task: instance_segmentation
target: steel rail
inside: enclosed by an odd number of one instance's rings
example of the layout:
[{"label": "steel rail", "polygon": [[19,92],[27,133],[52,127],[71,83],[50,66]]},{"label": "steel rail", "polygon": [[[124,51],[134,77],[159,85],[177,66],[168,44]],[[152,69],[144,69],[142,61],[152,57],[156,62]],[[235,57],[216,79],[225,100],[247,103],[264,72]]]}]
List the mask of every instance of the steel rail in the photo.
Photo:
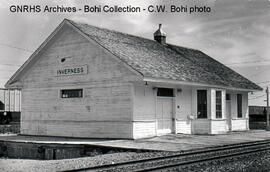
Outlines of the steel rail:
[{"label": "steel rail", "polygon": [[186,161],[181,162],[172,164],[159,166],[149,167],[143,169],[133,170],[134,172],[151,171],[155,171],[164,169],[168,169],[178,167],[189,166],[195,164],[199,164],[207,162],[218,161],[223,160],[221,159],[233,158],[241,156],[248,155],[254,153],[263,152],[261,151],[266,151],[270,150],[270,147],[266,148],[264,148],[247,151],[234,153],[223,155],[208,157],[196,160],[192,160]]},{"label": "steel rail", "polygon": [[[142,169],[138,168],[131,171],[152,171],[186,165],[198,163],[207,161],[216,160],[222,158],[226,158],[258,152],[268,150],[270,150],[270,140],[263,140],[261,141],[257,141],[240,143],[220,146],[201,149],[177,153],[172,155],[162,156],[150,158],[121,162],[113,164],[106,164],[97,166],[81,168],[80,169],[64,170],[65,172],[78,171],[110,171],[114,169],[121,172],[121,168],[127,168],[127,166],[144,166],[148,163],[157,163],[161,161],[167,161],[171,163],[171,164],[156,165],[145,167]],[[183,159],[191,156],[195,156],[199,157],[199,159],[183,161],[178,161],[178,159]],[[216,155],[204,158],[200,158],[200,156],[205,156],[208,154],[219,154],[223,152],[226,154]],[[177,163],[171,162],[173,161],[177,161]]]}]

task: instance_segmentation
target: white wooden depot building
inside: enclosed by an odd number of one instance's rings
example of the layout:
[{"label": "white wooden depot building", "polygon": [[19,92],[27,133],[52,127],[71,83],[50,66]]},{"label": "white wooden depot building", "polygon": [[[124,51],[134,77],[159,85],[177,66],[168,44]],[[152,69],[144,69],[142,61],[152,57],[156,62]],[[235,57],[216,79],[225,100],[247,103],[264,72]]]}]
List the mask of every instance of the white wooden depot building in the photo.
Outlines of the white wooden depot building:
[{"label": "white wooden depot building", "polygon": [[65,19],[12,77],[6,84],[6,88],[14,88],[21,89],[22,97],[21,134],[29,135],[59,136],[93,138],[130,138],[134,139],[154,136],[167,133],[206,134],[217,134],[237,130],[248,130],[248,92],[262,90],[257,85],[200,51],[173,45],[166,43],[166,35],[160,27],[154,34],[153,40],[88,25]]}]

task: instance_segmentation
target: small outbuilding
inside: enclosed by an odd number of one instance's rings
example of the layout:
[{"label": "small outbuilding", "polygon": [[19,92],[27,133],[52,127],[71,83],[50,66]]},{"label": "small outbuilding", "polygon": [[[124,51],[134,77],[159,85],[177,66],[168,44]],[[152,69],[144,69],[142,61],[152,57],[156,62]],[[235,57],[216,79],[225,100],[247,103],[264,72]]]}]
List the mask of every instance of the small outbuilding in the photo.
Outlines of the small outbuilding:
[{"label": "small outbuilding", "polygon": [[250,129],[266,129],[267,113],[267,107],[263,106],[249,106],[249,125]]},{"label": "small outbuilding", "polygon": [[59,136],[93,138],[128,138],[133,139],[156,136],[161,134],[172,133],[199,134],[217,134],[232,131],[249,129],[248,102],[248,92],[262,90],[260,87],[224,65],[198,50],[173,45],[166,43],[166,34],[160,26],[154,34],[154,40],[144,38],[97,27],[65,19],[7,82],[5,87],[20,89],[22,94],[21,134],[28,135]]}]

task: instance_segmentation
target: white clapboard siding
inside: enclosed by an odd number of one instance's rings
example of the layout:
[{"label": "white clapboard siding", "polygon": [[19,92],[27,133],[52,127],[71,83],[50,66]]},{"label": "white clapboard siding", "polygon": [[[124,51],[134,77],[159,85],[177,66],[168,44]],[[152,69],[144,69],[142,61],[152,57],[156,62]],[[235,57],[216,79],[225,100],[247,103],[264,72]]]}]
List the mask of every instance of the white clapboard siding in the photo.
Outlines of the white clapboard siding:
[{"label": "white clapboard siding", "polygon": [[152,137],[156,135],[156,122],[154,121],[136,121],[138,122],[133,122],[133,138],[136,139],[148,137]]},{"label": "white clapboard siding", "polygon": [[134,103],[133,120],[155,120],[156,102],[156,91],[152,89],[152,86],[140,85],[134,85]]},{"label": "white clapboard siding", "polygon": [[248,119],[232,119],[231,125],[233,126],[231,127],[232,131],[237,131],[246,130],[250,129],[248,127]]},{"label": "white clapboard siding", "polygon": [[226,120],[212,120],[211,123],[211,133],[209,134],[219,134],[226,133],[227,131],[227,127]]},{"label": "white clapboard siding", "polygon": [[182,86],[177,89],[181,89],[181,91],[177,91],[176,89],[175,98],[175,102],[176,114],[175,127],[176,133],[191,134],[192,130],[191,119],[190,119],[192,115],[192,107],[191,109],[192,103],[192,91],[191,87]]},{"label": "white clapboard siding", "polygon": [[195,134],[211,134],[211,121],[208,119],[195,119],[197,120],[193,120],[192,123],[193,130],[192,133]]},{"label": "white clapboard siding", "polygon": [[[31,67],[22,79],[23,83],[22,96],[22,111],[21,134],[80,137],[105,138],[132,138],[133,133],[132,128],[132,86],[131,82],[138,77],[118,61],[109,52],[93,42],[90,42],[68,26],[64,26],[63,31],[59,33],[39,55],[37,62]],[[56,76],[55,71],[64,67],[73,67],[87,65],[88,70],[87,74],[64,76]],[[60,89],[83,89],[83,98],[60,98]],[[61,58],[66,58],[65,62],[61,62]]]},{"label": "white clapboard siding", "polygon": [[176,133],[189,134],[191,134],[192,130],[190,129],[192,129],[191,120],[177,120],[175,125],[176,125]]}]

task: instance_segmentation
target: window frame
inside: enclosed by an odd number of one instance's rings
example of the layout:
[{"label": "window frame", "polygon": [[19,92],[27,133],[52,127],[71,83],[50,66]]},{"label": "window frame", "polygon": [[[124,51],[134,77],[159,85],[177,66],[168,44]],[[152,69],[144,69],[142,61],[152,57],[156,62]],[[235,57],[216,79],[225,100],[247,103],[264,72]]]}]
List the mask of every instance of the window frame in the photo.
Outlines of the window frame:
[{"label": "window frame", "polygon": [[[68,89],[61,89],[60,92],[60,99],[73,99],[76,98],[75,99],[79,98],[83,98],[84,96],[84,90],[81,88],[72,88]],[[76,91],[77,90],[81,91],[81,96],[76,97],[63,97],[63,91]]]},{"label": "window frame", "polygon": [[[174,89],[172,88],[157,88],[157,94],[156,92],[157,97],[175,97]],[[163,91],[161,95],[159,91],[162,90],[164,91],[164,93]],[[165,94],[169,94],[167,93],[171,92],[170,95],[163,95]]]},{"label": "window frame", "polygon": [[[216,97],[215,95],[216,103],[215,101],[216,105],[216,118],[218,119],[222,119],[223,118],[222,107],[222,91],[220,90],[216,90]],[[220,95],[220,96],[218,99],[217,94],[218,92]],[[220,109],[218,110],[217,111],[217,107],[219,107],[220,105]],[[219,113],[221,114],[218,114]]]},{"label": "window frame", "polygon": [[237,118],[243,118],[243,109],[242,111],[243,105],[243,95],[241,94],[237,94],[237,102],[236,100],[237,104]]},{"label": "window frame", "polygon": [[[207,108],[208,104],[207,95],[207,90],[205,89],[199,89],[201,90],[197,90],[197,119],[208,119],[208,106]],[[205,102],[200,103],[199,100],[200,102],[202,98],[203,99],[203,96],[205,96],[205,100],[203,100]],[[201,95],[201,98],[199,94],[200,92],[204,92],[205,94],[206,95]],[[200,114],[201,112],[205,112],[201,115],[201,113],[199,116],[199,112]],[[205,110],[202,110],[203,109]]]}]

